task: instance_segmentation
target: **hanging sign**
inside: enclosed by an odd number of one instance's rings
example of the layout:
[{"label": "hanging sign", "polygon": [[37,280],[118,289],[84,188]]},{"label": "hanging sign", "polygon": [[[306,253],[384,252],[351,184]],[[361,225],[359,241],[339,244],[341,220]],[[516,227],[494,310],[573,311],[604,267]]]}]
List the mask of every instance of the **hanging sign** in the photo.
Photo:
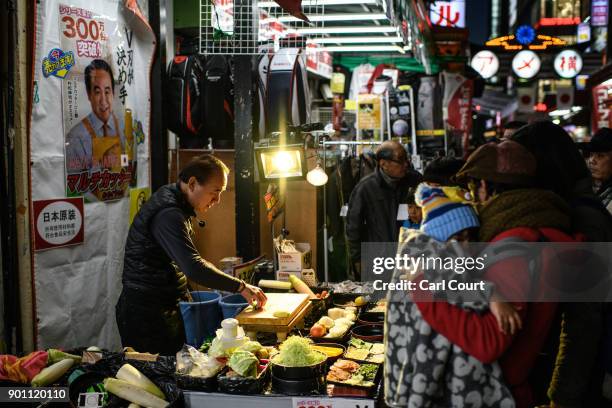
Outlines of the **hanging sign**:
[{"label": "hanging sign", "polygon": [[591,16],[590,25],[593,27],[603,27],[608,25],[608,20],[609,0],[591,0]]},{"label": "hanging sign", "polygon": [[540,69],[541,65],[541,61],[537,54],[532,51],[528,50],[522,50],[516,54],[512,61],[512,67],[515,74],[521,78],[526,79],[530,79],[536,76]]},{"label": "hanging sign", "polygon": [[483,78],[487,79],[492,77],[498,72],[499,68],[499,60],[497,56],[492,52],[487,50],[483,50],[474,55],[471,62],[471,67],[479,73]]},{"label": "hanging sign", "polygon": [[333,65],[332,58],[329,52],[319,50],[319,45],[312,43],[308,43],[306,47],[306,66],[307,70],[328,79],[331,78],[333,71]]},{"label": "hanging sign", "polygon": [[80,244],[84,242],[84,210],[83,197],[77,198],[68,198],[34,201],[33,204],[35,235],[35,251]]},{"label": "hanging sign", "polygon": [[609,92],[612,92],[612,81],[608,80],[592,88],[593,107],[592,114],[592,134],[602,128],[611,126],[610,114],[610,110],[608,102],[609,98]]},{"label": "hanging sign", "polygon": [[465,28],[465,19],[466,11],[465,0],[456,0],[452,1],[433,1],[430,7],[430,19],[433,25],[448,27]]},{"label": "hanging sign", "polygon": [[580,54],[574,50],[569,49],[561,52],[555,57],[554,64],[554,68],[558,75],[562,77],[568,79],[573,78],[581,71],[583,64],[582,58]]},{"label": "hanging sign", "polygon": [[588,42],[591,40],[591,26],[587,23],[580,23],[577,27],[577,43],[579,44],[583,43]]},{"label": "hanging sign", "polygon": [[357,114],[358,120],[358,129],[379,129],[382,127],[381,118],[381,99],[380,95],[366,94],[359,95],[357,105],[358,110]]}]

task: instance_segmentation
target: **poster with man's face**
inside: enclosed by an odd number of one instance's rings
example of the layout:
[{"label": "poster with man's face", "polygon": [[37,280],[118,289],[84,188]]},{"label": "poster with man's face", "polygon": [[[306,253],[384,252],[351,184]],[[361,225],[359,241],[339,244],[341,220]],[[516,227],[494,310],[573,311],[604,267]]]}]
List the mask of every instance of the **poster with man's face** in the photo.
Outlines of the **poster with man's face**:
[{"label": "poster with man's face", "polygon": [[116,21],[93,10],[60,4],[59,20],[60,30],[60,46],[57,57],[74,59],[74,64],[62,82],[63,118],[66,172],[66,196],[84,196],[87,202],[116,200],[128,196],[130,185],[135,185],[135,160],[132,116],[130,109],[126,109],[126,85],[133,80],[133,60],[129,32],[122,33]]}]

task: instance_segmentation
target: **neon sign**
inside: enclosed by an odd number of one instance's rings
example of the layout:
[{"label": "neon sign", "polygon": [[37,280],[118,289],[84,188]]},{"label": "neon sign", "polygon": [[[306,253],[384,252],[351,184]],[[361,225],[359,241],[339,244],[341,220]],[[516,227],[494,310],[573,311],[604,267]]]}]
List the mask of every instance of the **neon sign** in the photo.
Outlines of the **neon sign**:
[{"label": "neon sign", "polygon": [[518,51],[526,49],[531,50],[545,50],[549,47],[565,46],[567,43],[566,41],[557,37],[553,37],[551,36],[538,34],[532,43],[528,44],[523,44],[519,43],[515,35],[509,35],[495,38],[486,42],[485,45],[489,47],[502,47],[507,51]]}]

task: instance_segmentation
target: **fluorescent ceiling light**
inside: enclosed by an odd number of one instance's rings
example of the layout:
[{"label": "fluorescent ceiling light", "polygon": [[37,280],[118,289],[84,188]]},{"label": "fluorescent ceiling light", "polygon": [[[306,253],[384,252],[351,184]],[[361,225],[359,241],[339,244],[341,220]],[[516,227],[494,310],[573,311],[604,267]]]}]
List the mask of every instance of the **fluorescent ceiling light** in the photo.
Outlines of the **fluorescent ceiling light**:
[{"label": "fluorescent ceiling light", "polygon": [[[347,13],[345,14],[338,14],[316,15],[308,15],[309,20],[313,22],[338,21],[352,21],[375,20],[387,20],[388,18],[386,14],[378,13]],[[302,22],[302,20],[292,16],[283,16],[276,19],[281,22]]]},{"label": "fluorescent ceiling light", "polygon": [[334,46],[322,47],[316,51],[341,52],[363,52],[386,51],[390,51],[404,53],[404,51],[402,47],[395,45],[378,45],[370,46],[365,45],[361,46]]},{"label": "fluorescent ceiling light", "polygon": [[551,111],[549,114],[549,116],[555,117],[556,116],[563,116],[571,112],[570,111],[569,109],[559,109],[557,110]]},{"label": "fluorescent ceiling light", "polygon": [[[331,5],[351,5],[372,4],[376,4],[378,0],[302,0],[302,7],[307,7]],[[280,7],[276,2],[272,1],[261,1],[257,3],[258,7],[263,8],[273,8]]]},{"label": "fluorescent ceiling light", "polygon": [[396,43],[404,41],[401,37],[397,36],[365,36],[363,37],[338,37],[316,38],[308,41],[316,44],[352,43]]},{"label": "fluorescent ceiling light", "polygon": [[332,34],[369,33],[393,33],[397,32],[397,28],[390,26],[366,26],[356,27],[328,27],[310,28],[306,28],[298,29],[297,32],[302,35],[313,34]]}]

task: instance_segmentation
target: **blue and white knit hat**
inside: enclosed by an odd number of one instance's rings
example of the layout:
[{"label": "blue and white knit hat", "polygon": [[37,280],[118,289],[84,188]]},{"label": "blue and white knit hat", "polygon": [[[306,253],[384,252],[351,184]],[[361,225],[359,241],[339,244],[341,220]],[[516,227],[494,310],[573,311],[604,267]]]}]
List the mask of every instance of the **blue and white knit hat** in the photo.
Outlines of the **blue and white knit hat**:
[{"label": "blue and white knit hat", "polygon": [[421,183],[417,188],[415,195],[415,203],[422,208],[423,214],[423,220],[421,224],[420,230],[424,233],[441,242],[445,242],[453,235],[463,230],[470,228],[476,228],[480,226],[477,214],[470,204],[471,197],[469,192],[457,187],[437,187],[431,186],[425,183]]}]

